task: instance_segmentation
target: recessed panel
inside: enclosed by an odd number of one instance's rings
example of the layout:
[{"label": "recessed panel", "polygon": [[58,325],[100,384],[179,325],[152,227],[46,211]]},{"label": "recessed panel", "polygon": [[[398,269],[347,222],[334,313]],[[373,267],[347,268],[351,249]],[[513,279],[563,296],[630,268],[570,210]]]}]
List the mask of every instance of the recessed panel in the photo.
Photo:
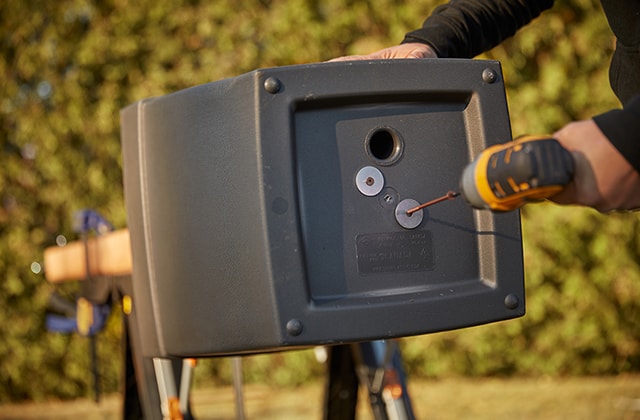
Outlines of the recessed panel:
[{"label": "recessed panel", "polygon": [[[415,102],[394,104],[384,107],[380,104],[364,104],[360,106],[310,109],[295,113],[295,134],[303,232],[309,287],[314,302],[332,301],[340,297],[362,297],[383,291],[399,294],[447,287],[449,281],[474,280],[478,278],[478,253],[473,213],[463,202],[448,202],[420,212],[406,227],[398,222],[395,212],[402,200],[427,201],[457,187],[460,172],[468,160],[468,141],[464,114],[468,106],[467,97],[459,94],[452,98],[443,95],[426,97],[422,103],[417,96]],[[383,180],[377,194],[368,194],[366,174],[381,173],[382,177],[370,176],[372,186]],[[394,191],[386,199],[383,191]]]}]

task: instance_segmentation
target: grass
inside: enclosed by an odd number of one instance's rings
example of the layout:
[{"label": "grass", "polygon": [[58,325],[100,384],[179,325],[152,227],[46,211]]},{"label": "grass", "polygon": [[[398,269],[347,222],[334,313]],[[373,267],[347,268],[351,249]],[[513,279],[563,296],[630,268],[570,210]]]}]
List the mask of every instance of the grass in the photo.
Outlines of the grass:
[{"label": "grass", "polygon": [[[613,377],[512,379],[482,378],[475,379],[455,378],[433,381],[416,380],[410,383],[410,391],[417,419],[455,419],[603,419],[640,419],[640,375]],[[312,383],[298,388],[274,388],[262,385],[246,385],[244,389],[246,414],[248,419],[322,419],[323,383]],[[99,419],[104,420],[119,419],[120,399],[119,395],[109,395],[98,404],[88,400],[60,402],[13,404],[0,406],[0,419]],[[223,420],[235,418],[234,394],[231,387],[201,387],[196,386],[192,394],[192,404],[194,413],[199,420]],[[373,419],[368,406],[361,399],[358,415],[359,420]]]}]

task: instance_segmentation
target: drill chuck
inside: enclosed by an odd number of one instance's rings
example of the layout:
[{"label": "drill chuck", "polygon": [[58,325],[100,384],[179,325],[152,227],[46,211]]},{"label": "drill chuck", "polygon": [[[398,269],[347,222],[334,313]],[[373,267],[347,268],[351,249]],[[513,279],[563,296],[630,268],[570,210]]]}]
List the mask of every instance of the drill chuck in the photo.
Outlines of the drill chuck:
[{"label": "drill chuck", "polygon": [[476,177],[475,173],[477,165],[477,161],[474,161],[465,167],[462,174],[460,185],[460,193],[464,200],[470,205],[475,208],[481,209],[486,208],[486,203],[479,194],[476,184]]}]

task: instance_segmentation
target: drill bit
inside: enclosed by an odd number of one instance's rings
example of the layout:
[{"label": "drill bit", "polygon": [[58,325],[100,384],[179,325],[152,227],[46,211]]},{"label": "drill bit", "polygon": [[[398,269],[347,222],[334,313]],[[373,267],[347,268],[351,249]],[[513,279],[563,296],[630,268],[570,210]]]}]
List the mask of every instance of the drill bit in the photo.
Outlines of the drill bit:
[{"label": "drill bit", "polygon": [[444,201],[453,199],[459,196],[461,194],[453,191],[449,191],[446,195],[427,202],[419,205],[410,209],[406,211],[407,215],[410,216],[414,213],[420,210],[430,206]]}]

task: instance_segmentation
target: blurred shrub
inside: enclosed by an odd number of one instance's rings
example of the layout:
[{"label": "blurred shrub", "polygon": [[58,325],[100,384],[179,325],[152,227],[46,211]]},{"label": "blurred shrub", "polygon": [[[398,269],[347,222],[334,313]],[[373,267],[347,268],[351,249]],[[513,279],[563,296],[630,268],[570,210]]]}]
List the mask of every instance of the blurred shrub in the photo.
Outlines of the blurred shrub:
[{"label": "blurred shrub", "polygon": [[469,375],[589,375],[637,372],[640,366],[640,257],[640,220],[636,214],[621,214],[604,216],[587,209],[542,204],[525,208],[523,222],[527,303],[527,315],[521,319],[456,331],[406,339],[403,347],[409,370],[420,376],[436,377],[448,374]]}]

